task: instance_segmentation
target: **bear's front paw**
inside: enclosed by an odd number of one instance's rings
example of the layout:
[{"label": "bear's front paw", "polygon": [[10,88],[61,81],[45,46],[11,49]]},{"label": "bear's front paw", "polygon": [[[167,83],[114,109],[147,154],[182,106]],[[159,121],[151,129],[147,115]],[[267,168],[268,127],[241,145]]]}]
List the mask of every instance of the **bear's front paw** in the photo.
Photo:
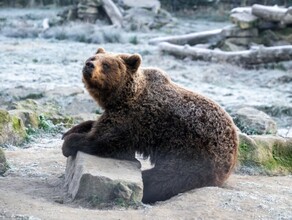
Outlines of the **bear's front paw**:
[{"label": "bear's front paw", "polygon": [[73,147],[69,147],[69,146],[63,144],[62,148],[62,152],[65,157],[74,156],[77,154],[77,150]]},{"label": "bear's front paw", "polygon": [[62,152],[65,157],[74,156],[77,154],[78,149],[79,148],[75,146],[78,146],[78,141],[79,137],[77,137],[77,135],[73,133],[74,134],[71,134],[65,137],[64,142],[62,148]]}]

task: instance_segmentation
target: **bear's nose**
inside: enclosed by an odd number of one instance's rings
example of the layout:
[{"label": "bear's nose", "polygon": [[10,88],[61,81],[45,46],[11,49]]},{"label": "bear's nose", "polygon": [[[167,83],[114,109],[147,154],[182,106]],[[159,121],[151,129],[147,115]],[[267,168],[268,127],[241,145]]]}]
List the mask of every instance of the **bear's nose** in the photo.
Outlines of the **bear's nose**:
[{"label": "bear's nose", "polygon": [[93,69],[94,68],[94,64],[90,61],[87,61],[85,64],[86,67],[88,68],[92,68]]}]

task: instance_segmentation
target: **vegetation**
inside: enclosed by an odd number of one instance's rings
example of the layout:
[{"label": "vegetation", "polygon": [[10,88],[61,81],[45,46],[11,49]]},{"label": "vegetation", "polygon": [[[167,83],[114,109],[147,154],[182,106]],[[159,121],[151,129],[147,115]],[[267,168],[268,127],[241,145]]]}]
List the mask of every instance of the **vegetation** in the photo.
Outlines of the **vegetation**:
[{"label": "vegetation", "polygon": [[251,136],[240,135],[239,155],[238,159],[241,166],[255,167],[259,168],[261,173],[266,174],[272,175],[277,174],[285,174],[292,173],[292,139],[290,138],[285,139],[280,137],[272,136],[261,136],[257,135]]},{"label": "vegetation", "polygon": [[65,127],[69,127],[73,125],[74,121],[72,117],[60,114],[56,107],[48,103],[45,105],[41,105],[34,100],[28,100],[19,101],[13,105],[14,110],[8,111],[4,110],[0,110],[0,131],[2,134],[0,141],[1,145],[9,144],[20,145],[25,142],[30,141],[32,136],[38,135],[42,133],[58,133]]}]

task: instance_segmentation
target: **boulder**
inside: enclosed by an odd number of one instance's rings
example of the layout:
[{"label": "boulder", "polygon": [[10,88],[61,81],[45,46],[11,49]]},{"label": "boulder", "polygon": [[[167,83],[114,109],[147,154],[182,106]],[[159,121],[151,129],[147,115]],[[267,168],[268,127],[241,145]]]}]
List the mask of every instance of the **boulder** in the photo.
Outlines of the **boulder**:
[{"label": "boulder", "polygon": [[91,22],[95,22],[95,21],[98,17],[99,12],[98,7],[100,7],[102,5],[102,1],[100,0],[80,0],[77,7],[77,14],[78,18],[82,19],[83,20]]},{"label": "boulder", "polygon": [[238,45],[234,43],[229,39],[226,39],[222,44],[222,46],[220,46],[220,49],[224,51],[242,51],[247,49],[247,48],[243,46],[245,45]]},{"label": "boulder", "polygon": [[244,29],[244,30],[239,28],[239,27],[235,25],[231,25],[223,28],[224,35],[227,37],[234,37],[238,38],[245,37],[258,37],[259,33],[258,29],[256,28]]},{"label": "boulder", "polygon": [[292,138],[287,137],[283,137],[272,135],[253,135],[249,136],[245,134],[240,133],[239,136],[240,141],[239,148],[239,155],[238,157],[239,165],[236,169],[251,174],[283,175],[290,174],[292,173]]},{"label": "boulder", "polygon": [[251,107],[245,107],[239,109],[233,114],[233,118],[235,123],[240,130],[244,133],[251,135],[252,134],[276,134],[277,132],[277,125],[276,123],[270,116],[263,112]]},{"label": "boulder", "polygon": [[23,121],[25,127],[28,128],[38,128],[40,121],[38,114],[35,114],[37,113],[30,110],[22,109],[16,109],[14,110],[10,110],[8,111],[10,115],[15,116],[19,118]]},{"label": "boulder", "polygon": [[[62,114],[56,105],[50,102],[47,102],[43,104],[31,99],[27,99],[25,100],[13,103],[9,112],[11,112],[11,115],[15,115],[21,118],[27,128],[43,128],[44,122],[49,121],[52,125],[53,126],[59,124],[63,124],[67,126],[71,126],[73,122],[73,118],[71,116]],[[76,94],[73,92],[76,90],[72,90],[71,93],[68,90],[67,95],[72,94]],[[66,93],[65,90],[60,90],[65,93]],[[62,104],[62,102],[59,103]]]},{"label": "boulder", "polygon": [[118,4],[124,8],[128,9],[129,8],[143,8],[152,10],[156,12],[160,9],[161,3],[160,5],[160,1],[156,0],[138,0],[140,1],[134,0],[120,0]]},{"label": "boulder", "polygon": [[245,37],[238,38],[234,37],[231,38],[229,38],[225,41],[229,41],[229,42],[234,44],[238,46],[241,46],[248,47],[252,45],[257,42],[259,41],[255,38]]},{"label": "boulder", "polygon": [[5,155],[3,150],[0,148],[0,175],[2,175],[6,172],[8,168],[8,164],[7,164]]},{"label": "boulder", "polygon": [[232,13],[230,16],[232,22],[242,29],[247,29],[252,28],[256,26],[258,21],[258,18],[250,13],[246,12],[243,12],[239,13]]},{"label": "boulder", "polygon": [[[67,189],[70,196],[74,199],[82,199],[96,205],[105,204],[109,204],[114,205],[121,202],[128,204],[136,204],[142,201],[143,190],[143,186],[140,166],[140,162],[132,162],[124,160],[119,160],[107,158],[103,158],[87,154],[82,152],[78,152],[75,158],[69,157],[67,160],[65,175],[65,186]],[[96,204],[97,200],[99,204]]]},{"label": "boulder", "polygon": [[[173,19],[171,15],[166,11],[160,8],[157,12],[155,11],[148,10],[144,8],[131,8],[125,12],[123,27],[128,30],[142,30],[157,29],[162,27],[167,24],[168,24],[173,21]],[[138,14],[139,16],[136,15]]]},{"label": "boulder", "polygon": [[23,143],[27,135],[26,132],[22,119],[15,115],[11,115],[5,110],[0,109],[0,146],[7,144],[19,145],[19,144]]}]

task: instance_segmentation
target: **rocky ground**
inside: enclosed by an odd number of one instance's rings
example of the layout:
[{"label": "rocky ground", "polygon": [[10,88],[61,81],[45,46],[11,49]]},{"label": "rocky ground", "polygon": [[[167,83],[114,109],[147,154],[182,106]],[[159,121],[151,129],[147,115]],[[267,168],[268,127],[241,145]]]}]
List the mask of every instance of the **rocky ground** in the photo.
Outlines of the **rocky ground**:
[{"label": "rocky ground", "polygon": [[[177,23],[163,28],[159,31],[152,31],[147,33],[133,32],[119,32],[117,36],[122,40],[118,44],[104,41],[89,44],[77,42],[76,33],[85,33],[94,26],[90,25],[72,24],[62,27],[62,36],[66,39],[60,40],[51,37],[47,39],[35,36],[28,36],[24,33],[32,33],[30,27],[41,28],[42,18],[54,15],[55,10],[30,10],[0,9],[0,44],[0,99],[1,109],[10,110],[14,104],[31,98],[40,105],[54,105],[62,115],[72,116],[76,119],[83,120],[96,117],[95,113],[101,111],[91,99],[84,89],[81,80],[81,71],[84,60],[93,54],[99,46],[109,51],[117,52],[140,53],[143,58],[143,66],[155,66],[165,70],[175,82],[183,86],[211,97],[232,114],[240,107],[253,107],[266,113],[277,122],[278,134],[282,136],[292,136],[292,92],[292,63],[288,62],[248,69],[226,64],[216,64],[186,59],[180,60],[159,52],[156,46],[148,45],[147,42],[150,38],[162,35],[212,29],[225,26],[227,23],[185,19],[178,19]],[[153,206],[143,206],[137,209],[118,207],[111,210],[101,210],[85,208],[77,202],[71,202],[64,192],[63,185],[66,159],[61,154],[61,134],[66,128],[61,127],[53,132],[34,135],[23,146],[5,145],[4,151],[10,168],[0,179],[0,219],[160,219],[292,219],[292,193],[291,188],[292,176],[248,176],[241,173],[233,174],[224,188],[211,187],[194,190]],[[19,22],[25,22],[29,28],[19,29]],[[33,38],[24,38],[20,33]]]}]

